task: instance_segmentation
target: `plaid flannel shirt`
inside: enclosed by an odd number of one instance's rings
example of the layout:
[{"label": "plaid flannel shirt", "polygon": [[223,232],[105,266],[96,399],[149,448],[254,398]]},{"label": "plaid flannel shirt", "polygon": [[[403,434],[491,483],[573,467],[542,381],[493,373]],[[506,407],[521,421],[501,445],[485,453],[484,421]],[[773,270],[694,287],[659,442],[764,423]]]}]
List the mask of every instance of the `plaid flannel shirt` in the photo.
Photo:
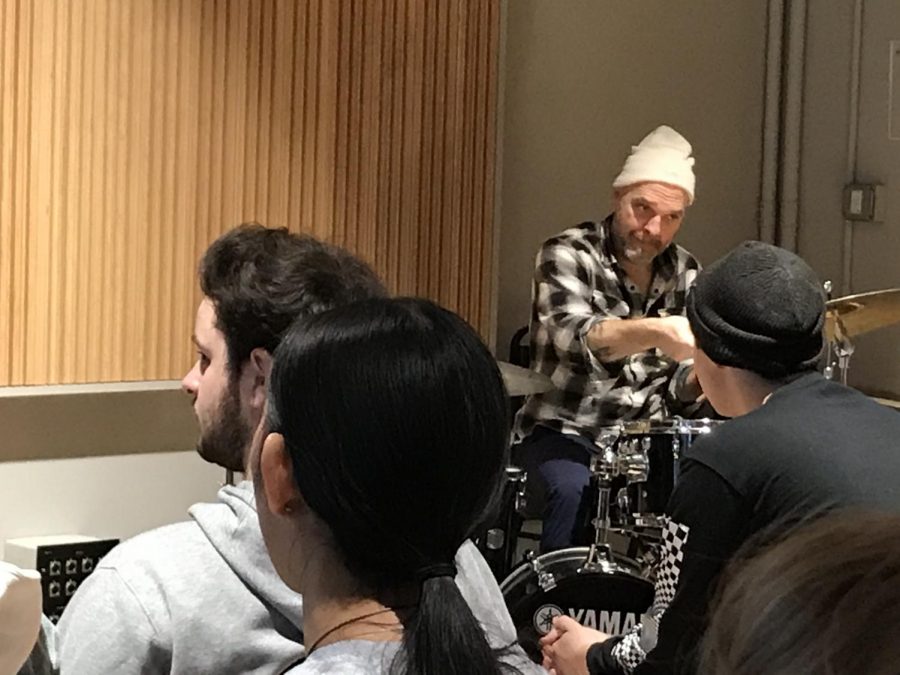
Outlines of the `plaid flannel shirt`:
[{"label": "plaid flannel shirt", "polygon": [[517,440],[526,437],[537,424],[595,441],[600,428],[620,420],[647,419],[658,421],[677,414],[688,416],[699,406],[694,401],[681,399],[681,392],[692,362],[676,362],[655,348],[617,361],[602,363],[587,346],[587,333],[600,321],[684,314],[685,300],[701,266],[685,249],[672,244],[654,260],[654,275],[646,299],[616,262],[609,230],[613,216],[609,216],[601,223],[585,222],[545,241],[537,256],[533,287],[530,332],[532,369],[551,377],[556,389],[529,397],[517,415],[514,433]]}]

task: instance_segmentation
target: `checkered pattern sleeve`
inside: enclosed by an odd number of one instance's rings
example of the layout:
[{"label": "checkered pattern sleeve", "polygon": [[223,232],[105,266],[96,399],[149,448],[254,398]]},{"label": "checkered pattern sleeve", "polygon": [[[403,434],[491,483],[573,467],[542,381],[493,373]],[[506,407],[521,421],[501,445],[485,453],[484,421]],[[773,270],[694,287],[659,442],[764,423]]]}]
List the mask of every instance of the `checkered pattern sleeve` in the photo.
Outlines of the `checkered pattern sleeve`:
[{"label": "checkered pattern sleeve", "polygon": [[533,308],[535,317],[547,330],[547,334],[557,351],[583,357],[588,353],[583,338],[593,325],[605,317],[597,313],[594,300],[596,270],[588,257],[582,256],[569,240],[551,239],[538,252],[535,268]]},{"label": "checkered pattern sleeve", "polygon": [[662,617],[675,595],[684,555],[684,549],[689,533],[688,527],[667,519],[663,528],[661,557],[655,571],[655,591],[653,603],[638,625],[612,648],[612,654],[623,672],[632,673],[644,660],[648,652],[655,647],[659,624]]}]

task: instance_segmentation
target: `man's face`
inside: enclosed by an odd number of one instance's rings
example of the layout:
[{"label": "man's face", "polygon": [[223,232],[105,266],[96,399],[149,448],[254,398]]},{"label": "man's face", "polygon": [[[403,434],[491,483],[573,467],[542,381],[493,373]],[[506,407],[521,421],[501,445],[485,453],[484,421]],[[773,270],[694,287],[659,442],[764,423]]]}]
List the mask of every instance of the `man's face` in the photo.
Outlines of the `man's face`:
[{"label": "man's face", "polygon": [[617,253],[633,264],[648,265],[667,247],[671,244],[681,225],[687,204],[687,195],[679,188],[659,183],[644,183],[626,188],[617,195],[615,214],[612,233]]},{"label": "man's face", "polygon": [[229,372],[227,348],[224,336],[216,326],[216,312],[214,304],[208,298],[204,298],[197,310],[193,340],[197,349],[198,359],[182,381],[182,389],[192,397],[193,407],[200,429],[197,450],[201,457],[207,461],[234,471],[244,471],[244,454],[253,431],[246,407],[243,403],[241,378],[232,378]]}]

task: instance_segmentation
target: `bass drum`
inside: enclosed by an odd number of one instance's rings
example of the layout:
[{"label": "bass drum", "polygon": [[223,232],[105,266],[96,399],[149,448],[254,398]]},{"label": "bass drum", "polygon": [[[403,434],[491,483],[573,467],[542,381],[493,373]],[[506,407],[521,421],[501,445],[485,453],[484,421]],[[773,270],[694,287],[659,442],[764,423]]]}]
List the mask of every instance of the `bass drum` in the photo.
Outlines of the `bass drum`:
[{"label": "bass drum", "polygon": [[642,576],[639,565],[626,557],[613,553],[611,562],[600,562],[585,568],[589,555],[589,547],[578,547],[551,552],[537,557],[520,565],[502,582],[500,587],[516,628],[519,642],[528,655],[537,663],[541,662],[539,639],[552,628],[552,619],[559,615],[569,615],[584,625],[612,635],[627,633],[634,625],[640,623],[641,614],[647,611],[653,600],[654,589],[652,583]]}]

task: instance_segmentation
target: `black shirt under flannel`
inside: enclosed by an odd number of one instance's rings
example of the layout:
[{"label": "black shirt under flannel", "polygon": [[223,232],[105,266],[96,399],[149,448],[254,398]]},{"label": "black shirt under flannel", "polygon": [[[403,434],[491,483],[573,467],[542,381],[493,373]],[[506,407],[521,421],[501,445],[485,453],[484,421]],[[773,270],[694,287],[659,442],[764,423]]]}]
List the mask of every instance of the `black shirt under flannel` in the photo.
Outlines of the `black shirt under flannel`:
[{"label": "black shirt under flannel", "polygon": [[648,419],[658,421],[675,415],[692,413],[695,401],[682,401],[679,395],[692,363],[674,361],[655,348],[614,362],[602,363],[587,347],[586,335],[593,325],[603,320],[684,315],[685,298],[699,271],[699,264],[685,249],[672,244],[654,260],[654,276],[646,299],[616,262],[609,230],[612,219],[611,215],[601,223],[585,222],[545,241],[537,256],[533,287],[530,332],[532,369],[551,377],[556,389],[529,397],[516,417],[515,436],[521,440],[536,424],[595,440],[600,428],[620,420]]}]

